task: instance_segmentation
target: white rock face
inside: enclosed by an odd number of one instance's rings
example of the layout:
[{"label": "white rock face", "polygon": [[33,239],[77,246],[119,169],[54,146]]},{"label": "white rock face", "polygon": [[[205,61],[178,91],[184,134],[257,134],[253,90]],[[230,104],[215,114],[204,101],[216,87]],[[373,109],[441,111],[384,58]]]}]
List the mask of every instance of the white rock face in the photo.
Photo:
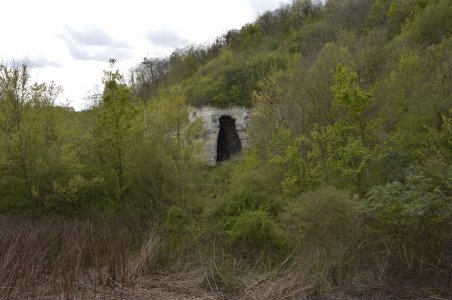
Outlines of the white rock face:
[{"label": "white rock face", "polygon": [[205,130],[205,155],[207,160],[207,164],[214,167],[217,163],[217,143],[220,127],[220,123],[219,121],[222,116],[228,116],[235,120],[235,125],[240,141],[242,150],[245,150],[249,148],[247,130],[251,124],[250,111],[247,109],[242,107],[220,108],[205,106],[206,107],[196,108],[192,107],[190,114],[190,121],[194,121],[199,118],[203,121]]}]

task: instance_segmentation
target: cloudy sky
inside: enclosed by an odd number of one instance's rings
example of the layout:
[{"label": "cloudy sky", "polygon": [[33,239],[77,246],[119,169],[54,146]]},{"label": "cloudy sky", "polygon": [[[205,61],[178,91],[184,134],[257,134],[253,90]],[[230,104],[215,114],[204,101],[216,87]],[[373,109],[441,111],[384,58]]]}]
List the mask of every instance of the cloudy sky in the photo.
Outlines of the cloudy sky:
[{"label": "cloudy sky", "polygon": [[233,28],[238,29],[245,24],[254,21],[261,11],[277,9],[281,4],[291,2],[287,0],[146,0],[38,0],[4,0],[1,5],[2,15],[0,19],[0,61],[5,62],[27,59],[31,62],[33,79],[40,82],[54,81],[63,87],[64,91],[57,101],[64,102],[68,99],[71,106],[79,110],[86,106],[84,99],[88,94],[101,88],[102,71],[108,67],[108,59],[112,57],[117,59],[120,70],[125,73],[145,57],[162,57],[170,54],[174,48],[195,43],[205,43]]}]

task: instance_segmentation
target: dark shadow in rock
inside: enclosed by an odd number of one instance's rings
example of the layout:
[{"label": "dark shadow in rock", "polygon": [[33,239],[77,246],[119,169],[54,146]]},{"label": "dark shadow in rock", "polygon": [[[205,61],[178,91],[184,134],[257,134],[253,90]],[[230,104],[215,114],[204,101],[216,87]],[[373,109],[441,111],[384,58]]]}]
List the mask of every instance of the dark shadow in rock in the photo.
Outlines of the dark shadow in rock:
[{"label": "dark shadow in rock", "polygon": [[217,157],[216,161],[221,162],[229,159],[233,155],[241,151],[241,143],[237,131],[235,123],[235,119],[231,118],[232,117],[225,115],[227,116],[221,116],[219,120],[220,126],[217,142]]}]

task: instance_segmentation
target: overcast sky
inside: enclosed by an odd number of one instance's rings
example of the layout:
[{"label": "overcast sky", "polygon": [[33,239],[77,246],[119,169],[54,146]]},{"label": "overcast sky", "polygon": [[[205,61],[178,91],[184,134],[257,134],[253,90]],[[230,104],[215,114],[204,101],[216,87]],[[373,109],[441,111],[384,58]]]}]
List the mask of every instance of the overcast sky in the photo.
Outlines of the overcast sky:
[{"label": "overcast sky", "polygon": [[58,101],[63,102],[67,99],[74,108],[81,109],[87,105],[83,99],[91,92],[101,88],[102,71],[108,67],[108,59],[112,57],[117,59],[120,70],[125,73],[145,57],[160,57],[168,55],[177,47],[208,42],[230,29],[238,29],[245,24],[254,21],[258,15],[266,10],[273,10],[289,0],[160,0],[108,0],[3,0],[1,4],[2,15],[0,19],[0,61],[5,62],[13,60],[19,61],[26,58],[31,62],[33,79],[40,82],[54,82],[62,86],[64,90]]}]

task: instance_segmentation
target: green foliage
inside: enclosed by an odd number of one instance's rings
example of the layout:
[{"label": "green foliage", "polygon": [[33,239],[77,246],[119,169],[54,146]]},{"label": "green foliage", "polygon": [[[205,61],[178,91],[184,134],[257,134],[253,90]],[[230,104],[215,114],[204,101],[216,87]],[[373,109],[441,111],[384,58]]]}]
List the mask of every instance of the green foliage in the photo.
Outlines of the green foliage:
[{"label": "green foliage", "polygon": [[329,19],[333,26],[337,26],[340,28],[344,28],[351,31],[353,30],[357,31],[362,30],[362,28],[365,23],[367,15],[371,7],[372,1],[366,0],[357,1],[351,0],[347,0],[339,1],[331,0],[327,2],[326,6],[330,13],[331,14]]},{"label": "green foliage", "polygon": [[272,73],[286,68],[286,57],[278,53],[273,52],[247,57],[231,57],[231,53],[225,52],[220,57],[199,69],[195,75],[184,83],[183,87],[190,104],[197,106],[208,104],[212,104],[218,106],[225,106],[236,105],[249,106],[251,92],[257,87],[260,80]]},{"label": "green foliage", "polygon": [[201,45],[197,46],[192,45],[181,49],[177,49],[170,55],[169,59],[168,80],[170,84],[177,84],[193,75],[197,70],[209,60],[218,56],[219,52],[224,46],[224,42],[220,37],[215,42],[208,46]]},{"label": "green foliage", "polygon": [[260,88],[259,91],[254,91],[252,96],[253,106],[253,125],[250,129],[249,133],[251,142],[252,142],[254,151],[256,153],[261,157],[267,158],[269,150],[272,146],[272,135],[278,131],[279,127],[284,125],[282,116],[288,113],[284,97],[285,91],[282,85],[285,77],[281,78],[281,74],[277,74],[268,78],[260,84]]},{"label": "green foliage", "polygon": [[94,149],[105,176],[111,177],[114,183],[114,196],[117,202],[116,205],[123,207],[125,199],[125,191],[127,187],[125,161],[129,151],[130,139],[132,131],[132,124],[137,111],[133,105],[133,98],[130,89],[122,82],[122,77],[118,70],[113,70],[115,61],[110,59],[110,71],[105,71],[104,78],[104,82],[105,86],[101,101],[95,109],[95,122],[93,132]]},{"label": "green foliage", "polygon": [[333,242],[334,240],[341,241],[358,228],[358,202],[354,200],[349,192],[337,189],[331,186],[323,186],[315,190],[300,194],[296,199],[291,200],[285,211],[284,221],[288,227],[289,231],[295,240],[292,242],[314,243],[318,242],[323,243]]},{"label": "green foliage", "polygon": [[340,285],[348,282],[353,275],[353,269],[357,262],[362,240],[359,218],[358,203],[347,191],[339,190],[331,186],[322,186],[317,189],[301,194],[298,198],[291,200],[285,209],[282,222],[289,235],[289,239],[299,257],[304,258],[294,262],[303,270],[303,272],[312,284],[320,286],[327,285]]},{"label": "green foliage", "polygon": [[232,194],[229,197],[219,210],[220,215],[235,217],[239,216],[242,212],[249,211],[260,210],[265,212],[274,217],[276,216],[281,208],[279,203],[273,199],[268,195],[264,193],[246,189]]},{"label": "green foliage", "polygon": [[253,255],[257,252],[265,251],[283,254],[285,244],[285,239],[284,234],[275,221],[264,211],[246,211],[230,221],[230,225],[227,227],[227,231],[231,245],[236,249],[246,254],[246,256]]},{"label": "green foliage", "polygon": [[335,74],[338,63],[348,66],[353,65],[350,50],[346,47],[333,43],[326,43],[321,49],[314,60],[308,60],[294,61],[293,65],[297,68],[290,73],[284,74],[278,83],[278,89],[283,89],[278,97],[282,103],[278,107],[280,111],[279,121],[281,125],[289,127],[294,133],[307,135],[312,130],[314,123],[322,127],[333,124],[336,114],[333,108],[332,102],[334,97],[331,88],[335,81]]},{"label": "green foliage", "polygon": [[269,160],[269,165],[274,168],[274,172],[278,172],[278,170],[283,173],[281,181],[282,192],[283,192],[285,196],[292,197],[298,196],[300,193],[313,188],[319,184],[319,175],[310,163],[307,155],[303,155],[303,151],[301,149],[305,150],[309,149],[309,142],[302,136],[295,137],[289,129],[280,128],[280,130],[273,135],[272,144],[273,144],[271,156]]},{"label": "green foliage", "polygon": [[332,104],[339,110],[339,114],[345,115],[345,123],[358,125],[362,134],[364,134],[366,129],[366,121],[365,114],[369,109],[372,97],[370,93],[363,91],[358,84],[358,76],[356,73],[348,71],[342,64],[338,64],[336,72],[336,82],[332,89],[335,99]]},{"label": "green foliage", "polygon": [[2,188],[0,200],[1,210],[21,212],[28,210],[34,212],[46,212],[52,199],[57,196],[53,186],[56,181],[67,182],[72,175],[71,168],[73,164],[74,153],[70,146],[70,135],[69,124],[64,123],[72,118],[72,113],[65,108],[58,108],[54,106],[54,100],[62,89],[54,84],[32,84],[28,81],[30,76],[28,65],[24,64],[0,65],[0,164]]},{"label": "green foliage", "polygon": [[374,247],[386,249],[390,245],[390,258],[394,261],[390,271],[408,274],[414,273],[421,277],[426,275],[424,264],[439,269],[447,270],[450,266],[448,261],[437,260],[449,252],[451,243],[450,234],[451,206],[452,198],[448,190],[443,190],[437,184],[434,179],[413,168],[406,171],[403,182],[394,182],[381,186],[372,187],[363,205],[364,212],[369,216],[370,234],[376,237]]},{"label": "green foliage", "polygon": [[328,127],[322,131],[313,130],[312,134],[313,142],[310,158],[313,159],[322,167],[326,182],[334,183],[339,186],[345,188],[355,188],[358,193],[364,193],[365,186],[364,177],[369,165],[372,160],[378,161],[383,154],[379,148],[371,149],[366,146],[362,141],[356,130],[352,127],[340,124]]},{"label": "green foliage", "polygon": [[66,108],[55,106],[53,102],[59,90],[57,86],[40,84],[30,85],[27,66],[2,66],[0,108],[0,117],[2,121],[0,145],[0,210],[10,212],[28,212],[35,214],[83,215],[99,212],[114,213],[119,210],[123,213],[138,214],[154,212],[163,217],[167,203],[188,203],[198,188],[198,172],[201,166],[198,155],[200,144],[196,140],[200,134],[201,123],[197,122],[188,125],[188,111],[185,105],[185,98],[175,89],[171,94],[162,96],[160,100],[145,106],[137,102],[130,89],[125,83],[111,60],[111,69],[105,72],[103,94],[89,111],[76,113]]},{"label": "green foliage", "polygon": [[241,46],[241,50],[245,50],[245,57],[249,56],[248,55],[248,51],[253,42],[254,44],[255,42],[254,48],[255,48],[260,39],[260,36],[262,36],[261,28],[260,27],[253,24],[247,24],[241,28],[241,37],[242,41]]},{"label": "green foliage", "polygon": [[369,214],[375,218],[381,225],[390,227],[395,231],[403,230],[403,228],[408,228],[414,232],[422,228],[424,231],[428,225],[433,225],[441,224],[450,217],[450,212],[451,198],[446,196],[441,190],[437,189],[432,179],[427,177],[421,173],[416,173],[408,169],[404,184],[396,181],[383,186],[377,186],[371,189],[367,197],[366,208]]},{"label": "green foliage", "polygon": [[421,12],[417,15],[413,22],[409,24],[407,28],[410,35],[416,42],[428,44],[435,44],[441,42],[444,38],[448,38],[452,33],[452,3],[448,0],[442,0],[440,1],[433,1]]},{"label": "green foliage", "polygon": [[188,124],[188,109],[185,104],[185,98],[179,88],[175,88],[166,95],[162,95],[146,106],[142,108],[137,118],[134,129],[134,144],[128,145],[130,152],[128,159],[130,184],[130,196],[134,204],[135,209],[142,208],[146,211],[160,215],[165,212],[166,206],[171,205],[182,205],[190,202],[196,194],[199,187],[197,183],[199,179],[201,167],[200,144],[198,138],[202,131],[202,124],[195,122]]},{"label": "green foliage", "polygon": [[197,246],[198,239],[197,232],[197,228],[194,224],[192,217],[185,209],[179,206],[172,205],[168,207],[166,219],[163,225],[162,233],[165,238],[162,241],[158,259],[161,265],[171,265],[177,264],[177,261],[185,256],[190,255],[190,253]]},{"label": "green foliage", "polygon": [[224,201],[215,212],[215,217],[220,219],[220,226],[227,235],[227,241],[232,248],[239,252],[245,257],[249,257],[251,253],[255,254],[260,252],[265,253],[270,257],[274,254],[279,255],[284,253],[286,240],[283,232],[276,220],[278,214],[281,210],[281,203],[265,193],[245,188],[236,192],[232,192]]},{"label": "green foliage", "polygon": [[388,10],[390,5],[392,6],[396,5],[396,3],[392,1],[388,0],[375,0],[377,1],[373,1],[373,3],[371,7],[367,17],[366,24],[367,26],[372,27],[384,24],[385,21],[388,14]]},{"label": "green foliage", "polygon": [[[432,178],[441,190],[446,191],[451,190],[452,186],[452,116],[447,117],[443,116],[443,122],[441,125],[440,129],[436,129],[430,128],[423,142],[423,148],[421,154],[421,164],[422,168],[430,178]],[[451,194],[446,192],[449,196]]]}]

